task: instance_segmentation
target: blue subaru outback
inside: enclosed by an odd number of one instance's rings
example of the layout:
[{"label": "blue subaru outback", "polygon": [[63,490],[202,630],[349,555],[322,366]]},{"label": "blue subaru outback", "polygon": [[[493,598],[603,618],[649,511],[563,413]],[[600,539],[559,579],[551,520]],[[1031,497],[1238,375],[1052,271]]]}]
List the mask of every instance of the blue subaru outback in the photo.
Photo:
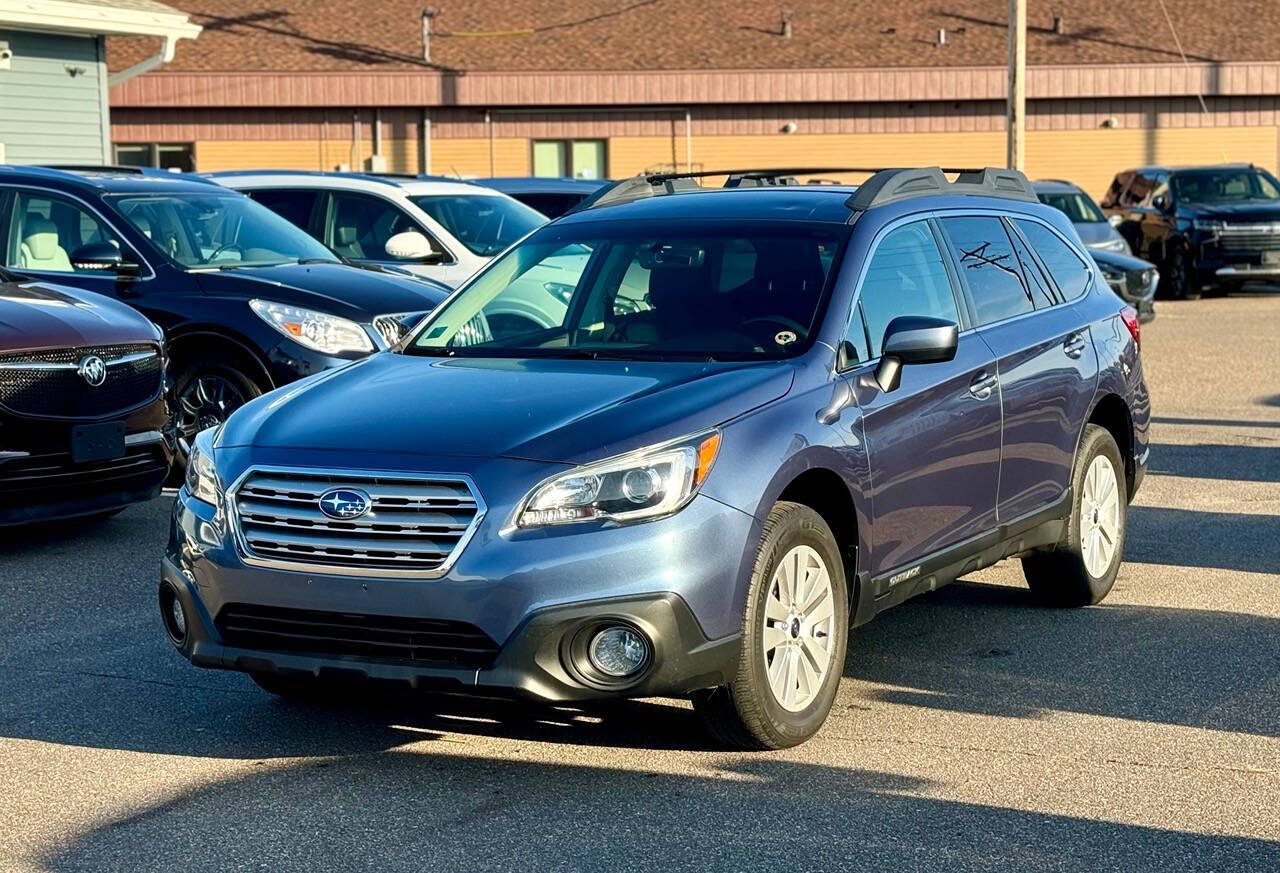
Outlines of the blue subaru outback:
[{"label": "blue subaru outback", "polygon": [[[1121,565],[1128,505],[1146,469],[1149,415],[1136,314],[1113,295],[1065,215],[1041,204],[1021,173],[992,169],[948,175],[936,168],[880,171],[857,189],[779,185],[752,174],[714,190],[687,176],[651,175],[620,182],[509,248],[390,350],[262,396],[197,438],[163,564],[159,603],[170,641],[197,666],[245,670],[268,691],[296,697],[320,696],[351,680],[386,680],[423,690],[507,692],[552,702],[653,695],[690,697],[716,737],[738,746],[775,749],[804,741],[824,723],[837,690],[849,631],[885,609],[1006,557],[1019,557],[1032,592],[1047,605],[1083,606],[1105,598]],[[502,330],[475,329],[524,273],[537,268],[564,289],[532,322]]]}]

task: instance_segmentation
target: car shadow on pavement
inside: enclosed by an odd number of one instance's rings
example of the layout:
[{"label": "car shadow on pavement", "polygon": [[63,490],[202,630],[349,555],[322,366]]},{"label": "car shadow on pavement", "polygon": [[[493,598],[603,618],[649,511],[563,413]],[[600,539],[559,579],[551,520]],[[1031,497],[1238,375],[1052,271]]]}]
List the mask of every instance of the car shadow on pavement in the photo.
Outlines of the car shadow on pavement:
[{"label": "car shadow on pavement", "polygon": [[1006,873],[1055,870],[1265,870],[1280,864],[1280,843],[1242,837],[1206,835],[927,797],[931,783],[910,777],[758,756],[702,760],[662,773],[641,760],[632,766],[604,765],[573,751],[555,763],[459,753],[424,742],[411,749],[265,766],[211,785],[204,784],[73,837],[37,862],[49,871],[290,870],[447,871],[514,870],[967,870]]},{"label": "car shadow on pavement", "polygon": [[1162,507],[1134,506],[1129,509],[1129,529],[1126,535],[1124,558],[1127,562],[1233,570],[1264,574],[1280,573],[1280,517],[1274,515],[1213,512]]},{"label": "car shadow on pavement", "polygon": [[1155,444],[1151,446],[1149,469],[1150,474],[1243,481],[1280,482],[1280,442],[1269,445],[1173,444]]},{"label": "car shadow on pavement", "polygon": [[1248,614],[1116,604],[1068,611],[1037,606],[1027,588],[964,581],[913,601],[910,605],[886,613],[851,635],[845,676],[892,687],[871,690],[875,700],[1005,717],[1035,718],[1059,711],[1276,737],[1280,736],[1280,701],[1274,693],[1280,678],[1280,620]]}]

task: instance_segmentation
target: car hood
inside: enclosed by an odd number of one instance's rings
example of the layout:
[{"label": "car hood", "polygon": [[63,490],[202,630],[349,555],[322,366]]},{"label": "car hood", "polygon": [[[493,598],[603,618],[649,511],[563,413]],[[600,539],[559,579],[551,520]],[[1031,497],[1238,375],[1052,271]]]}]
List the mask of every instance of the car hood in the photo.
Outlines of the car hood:
[{"label": "car hood", "polygon": [[1204,220],[1218,220],[1232,222],[1257,222],[1280,221],[1280,201],[1261,201],[1229,204],[1223,203],[1188,203],[1182,204],[1195,212],[1194,218]]},{"label": "car hood", "polygon": [[64,286],[32,282],[0,282],[0,352],[59,347],[108,345],[160,341],[159,330],[136,310],[101,295]]},{"label": "car hood", "polygon": [[1084,244],[1091,247],[1104,243],[1117,238],[1122,238],[1114,228],[1107,222],[1090,222],[1086,223],[1075,223],[1074,226]]},{"label": "car hood", "polygon": [[431,310],[451,292],[441,283],[410,276],[336,263],[306,264],[291,263],[272,266],[250,266],[199,272],[201,286],[208,294],[266,299],[313,308],[360,321],[382,314]]},{"label": "car hood", "polygon": [[1090,248],[1089,253],[1097,263],[1109,266],[1125,272],[1140,271],[1154,268],[1153,264],[1139,258],[1120,253]]},{"label": "car hood", "polygon": [[580,463],[692,433],[720,424],[787,393],[795,375],[791,362],[765,362],[752,364],[525,359],[434,358],[382,353],[267,394],[230,416],[218,445],[378,453],[520,458],[548,462]]}]

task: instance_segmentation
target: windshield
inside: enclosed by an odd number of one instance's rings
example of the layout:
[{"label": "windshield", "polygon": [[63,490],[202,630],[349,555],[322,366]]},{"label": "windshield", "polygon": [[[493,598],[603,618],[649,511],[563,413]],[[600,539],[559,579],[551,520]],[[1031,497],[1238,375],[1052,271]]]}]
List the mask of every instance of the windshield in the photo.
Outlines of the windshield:
[{"label": "windshield", "polygon": [[165,193],[121,197],[118,201],[119,212],[162,252],[187,268],[272,265],[309,260],[337,261],[335,255],[319,242],[272,211],[243,195],[214,190],[209,193]]},{"label": "windshield", "polygon": [[721,230],[704,224],[603,222],[546,227],[495,261],[431,316],[405,351],[410,354],[521,357],[734,360],[775,359],[796,355],[809,346],[837,255],[849,229],[830,225],[742,223]]},{"label": "windshield", "polygon": [[1070,193],[1042,193],[1038,194],[1040,201],[1066,214],[1073,224],[1101,223],[1107,220],[1095,203],[1085,194],[1078,192]]},{"label": "windshield", "polygon": [[547,221],[546,216],[511,198],[503,196],[462,194],[448,195],[414,196],[410,200],[428,214],[474,254],[490,257],[500,253],[513,243]]},{"label": "windshield", "polygon": [[1172,185],[1176,201],[1210,203],[1225,202],[1262,201],[1280,199],[1280,184],[1268,174],[1251,168],[1242,169],[1181,172],[1174,175]]}]

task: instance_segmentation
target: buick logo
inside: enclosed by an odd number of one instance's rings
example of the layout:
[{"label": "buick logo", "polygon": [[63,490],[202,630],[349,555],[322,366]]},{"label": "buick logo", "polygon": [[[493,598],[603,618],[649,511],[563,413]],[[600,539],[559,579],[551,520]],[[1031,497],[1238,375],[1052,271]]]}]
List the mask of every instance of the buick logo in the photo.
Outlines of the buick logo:
[{"label": "buick logo", "polygon": [[100,356],[90,355],[83,358],[78,364],[77,371],[87,384],[93,387],[101,386],[105,381],[107,373],[107,367],[105,362]]},{"label": "buick logo", "polygon": [[328,517],[341,520],[348,520],[357,518],[366,514],[371,507],[372,503],[370,496],[365,492],[355,489],[340,488],[327,491],[319,498],[318,503],[320,510]]}]

